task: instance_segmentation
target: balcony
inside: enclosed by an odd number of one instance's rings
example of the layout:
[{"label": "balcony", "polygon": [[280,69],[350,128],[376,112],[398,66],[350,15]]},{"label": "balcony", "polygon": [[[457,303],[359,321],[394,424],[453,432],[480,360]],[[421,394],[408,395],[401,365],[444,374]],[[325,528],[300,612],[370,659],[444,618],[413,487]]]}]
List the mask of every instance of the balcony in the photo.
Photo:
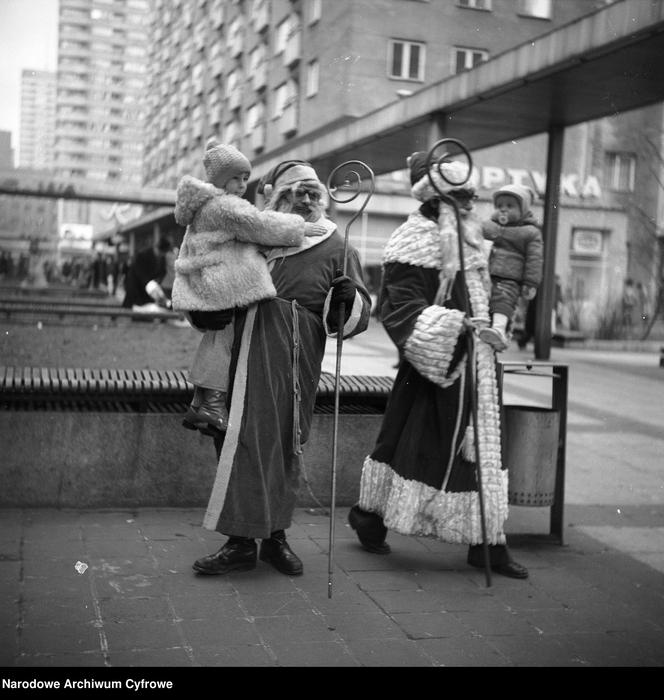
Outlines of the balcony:
[{"label": "balcony", "polygon": [[297,131],[297,103],[293,101],[285,107],[283,112],[279,120],[279,130],[282,135],[289,136]]},{"label": "balcony", "polygon": [[289,67],[301,58],[301,31],[299,28],[290,34],[286,42],[283,55],[283,59],[285,67]]},{"label": "balcony", "polygon": [[267,66],[268,64],[266,60],[261,60],[253,69],[252,76],[252,80],[253,88],[258,91],[265,87],[267,83]]},{"label": "balcony", "polygon": [[241,90],[237,87],[230,90],[227,100],[228,108],[229,110],[233,110],[238,109],[241,105]]},{"label": "balcony", "polygon": [[244,46],[244,33],[242,29],[238,27],[235,31],[230,32],[228,47],[229,53],[232,58],[235,58],[243,52]]},{"label": "balcony", "polygon": [[263,150],[265,146],[266,132],[266,126],[265,122],[260,122],[254,126],[251,132],[250,139],[251,147],[255,152]]},{"label": "balcony", "polygon": [[254,9],[253,22],[254,31],[259,33],[269,26],[269,8],[267,2],[262,2],[257,4]]}]

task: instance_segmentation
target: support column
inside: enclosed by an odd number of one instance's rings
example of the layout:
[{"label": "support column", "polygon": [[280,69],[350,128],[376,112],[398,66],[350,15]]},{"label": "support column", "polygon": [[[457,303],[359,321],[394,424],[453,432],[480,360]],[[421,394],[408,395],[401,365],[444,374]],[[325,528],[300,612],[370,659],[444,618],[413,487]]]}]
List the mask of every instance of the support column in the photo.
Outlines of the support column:
[{"label": "support column", "polygon": [[534,340],[536,360],[549,360],[551,347],[551,321],[554,293],[555,266],[560,190],[564,137],[564,127],[560,125],[550,125],[548,136],[546,179],[543,224],[544,262],[542,283],[536,297],[535,338]]},{"label": "support column", "polygon": [[446,131],[445,124],[446,116],[444,112],[436,112],[431,117],[431,119],[428,125],[428,139],[426,147],[422,150],[428,151],[433,145],[446,136]]}]

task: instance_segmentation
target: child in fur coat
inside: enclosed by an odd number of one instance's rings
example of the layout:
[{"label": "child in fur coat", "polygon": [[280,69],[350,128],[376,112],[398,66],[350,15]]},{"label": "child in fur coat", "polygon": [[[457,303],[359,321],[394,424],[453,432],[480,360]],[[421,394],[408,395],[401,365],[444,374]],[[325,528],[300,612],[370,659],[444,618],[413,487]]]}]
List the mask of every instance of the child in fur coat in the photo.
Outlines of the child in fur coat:
[{"label": "child in fur coat", "polygon": [[489,267],[492,283],[490,306],[493,321],[490,327],[480,329],[479,337],[499,352],[508,348],[507,331],[521,295],[527,302],[534,298],[542,279],[543,257],[543,241],[540,228],[531,211],[534,195],[530,188],[518,185],[506,185],[494,192],[493,197],[495,210],[490,220],[482,223],[483,238],[493,243],[489,263]]},{"label": "child in fur coat", "polygon": [[190,380],[195,386],[194,396],[183,421],[185,427],[214,435],[216,431],[224,432],[228,426],[228,413],[226,404],[231,347],[233,340],[233,309],[277,296],[267,264],[264,252],[273,247],[301,246],[306,236],[322,235],[325,231],[322,227],[304,221],[301,216],[271,211],[260,211],[241,196],[246,192],[251,169],[250,161],[233,146],[219,143],[216,139],[209,139],[203,161],[208,181],[204,182],[191,176],[184,176],[176,189],[175,221],[186,229],[175,267],[172,301],[174,310],[186,312],[192,325],[199,330],[205,329],[190,371]]}]

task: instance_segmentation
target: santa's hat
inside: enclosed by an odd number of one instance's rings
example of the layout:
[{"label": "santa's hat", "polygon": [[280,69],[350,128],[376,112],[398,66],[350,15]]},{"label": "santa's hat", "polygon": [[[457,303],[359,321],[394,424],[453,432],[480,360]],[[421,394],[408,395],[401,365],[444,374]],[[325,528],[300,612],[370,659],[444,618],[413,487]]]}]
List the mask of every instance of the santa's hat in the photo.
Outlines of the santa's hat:
[{"label": "santa's hat", "polygon": [[440,192],[446,194],[458,190],[473,191],[472,187],[467,183],[468,175],[468,165],[458,161],[448,161],[441,164],[433,163],[429,171],[438,191],[433,186],[427,172],[426,164],[427,158],[424,152],[415,152],[406,160],[410,170],[410,178],[412,186],[411,193],[413,197],[423,202],[440,197]]},{"label": "santa's hat", "polygon": [[267,204],[276,202],[283,192],[294,189],[301,185],[313,186],[319,190],[322,196],[325,192],[325,189],[316,172],[309,162],[297,160],[289,160],[278,164],[262,177],[257,186],[257,192],[264,196]]}]

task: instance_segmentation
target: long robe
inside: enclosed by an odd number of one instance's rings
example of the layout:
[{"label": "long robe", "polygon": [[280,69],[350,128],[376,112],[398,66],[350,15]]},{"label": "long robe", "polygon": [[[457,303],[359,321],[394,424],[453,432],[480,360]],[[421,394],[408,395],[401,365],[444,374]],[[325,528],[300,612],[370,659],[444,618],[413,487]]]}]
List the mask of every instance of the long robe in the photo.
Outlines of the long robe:
[{"label": "long robe", "polygon": [[[456,226],[451,208],[442,204],[440,221],[426,215],[426,206],[410,215],[407,221],[394,232],[385,250],[380,302],[381,321],[403,357],[387,406],[382,425],[374,450],[365,460],[362,471],[359,508],[381,515],[386,527],[402,534],[430,536],[452,543],[478,544],[483,541],[475,465],[474,435],[471,406],[472,372],[476,370],[480,459],[488,544],[505,544],[504,523],[507,516],[507,475],[501,464],[500,425],[494,354],[489,345],[475,339],[475,364],[468,359],[461,280],[458,271],[458,251]],[[463,222],[472,245],[464,244],[465,272],[471,306],[471,315],[488,321],[488,251],[482,242],[479,222]]]},{"label": "long robe", "polygon": [[[231,386],[228,430],[222,443],[216,442],[220,452],[217,473],[203,524],[205,528],[230,535],[258,538],[269,537],[272,532],[290,527],[299,485],[301,450],[309,435],[327,337],[336,337],[336,320],[330,312],[331,283],[338,270],[343,270],[344,240],[327,219],[328,236],[306,240],[305,247],[272,252],[269,259],[277,297],[257,303],[236,317],[234,346],[231,361]],[[358,288],[343,329],[343,337],[352,337],[368,327],[371,304],[364,282],[357,250],[348,246],[347,272]]]}]

